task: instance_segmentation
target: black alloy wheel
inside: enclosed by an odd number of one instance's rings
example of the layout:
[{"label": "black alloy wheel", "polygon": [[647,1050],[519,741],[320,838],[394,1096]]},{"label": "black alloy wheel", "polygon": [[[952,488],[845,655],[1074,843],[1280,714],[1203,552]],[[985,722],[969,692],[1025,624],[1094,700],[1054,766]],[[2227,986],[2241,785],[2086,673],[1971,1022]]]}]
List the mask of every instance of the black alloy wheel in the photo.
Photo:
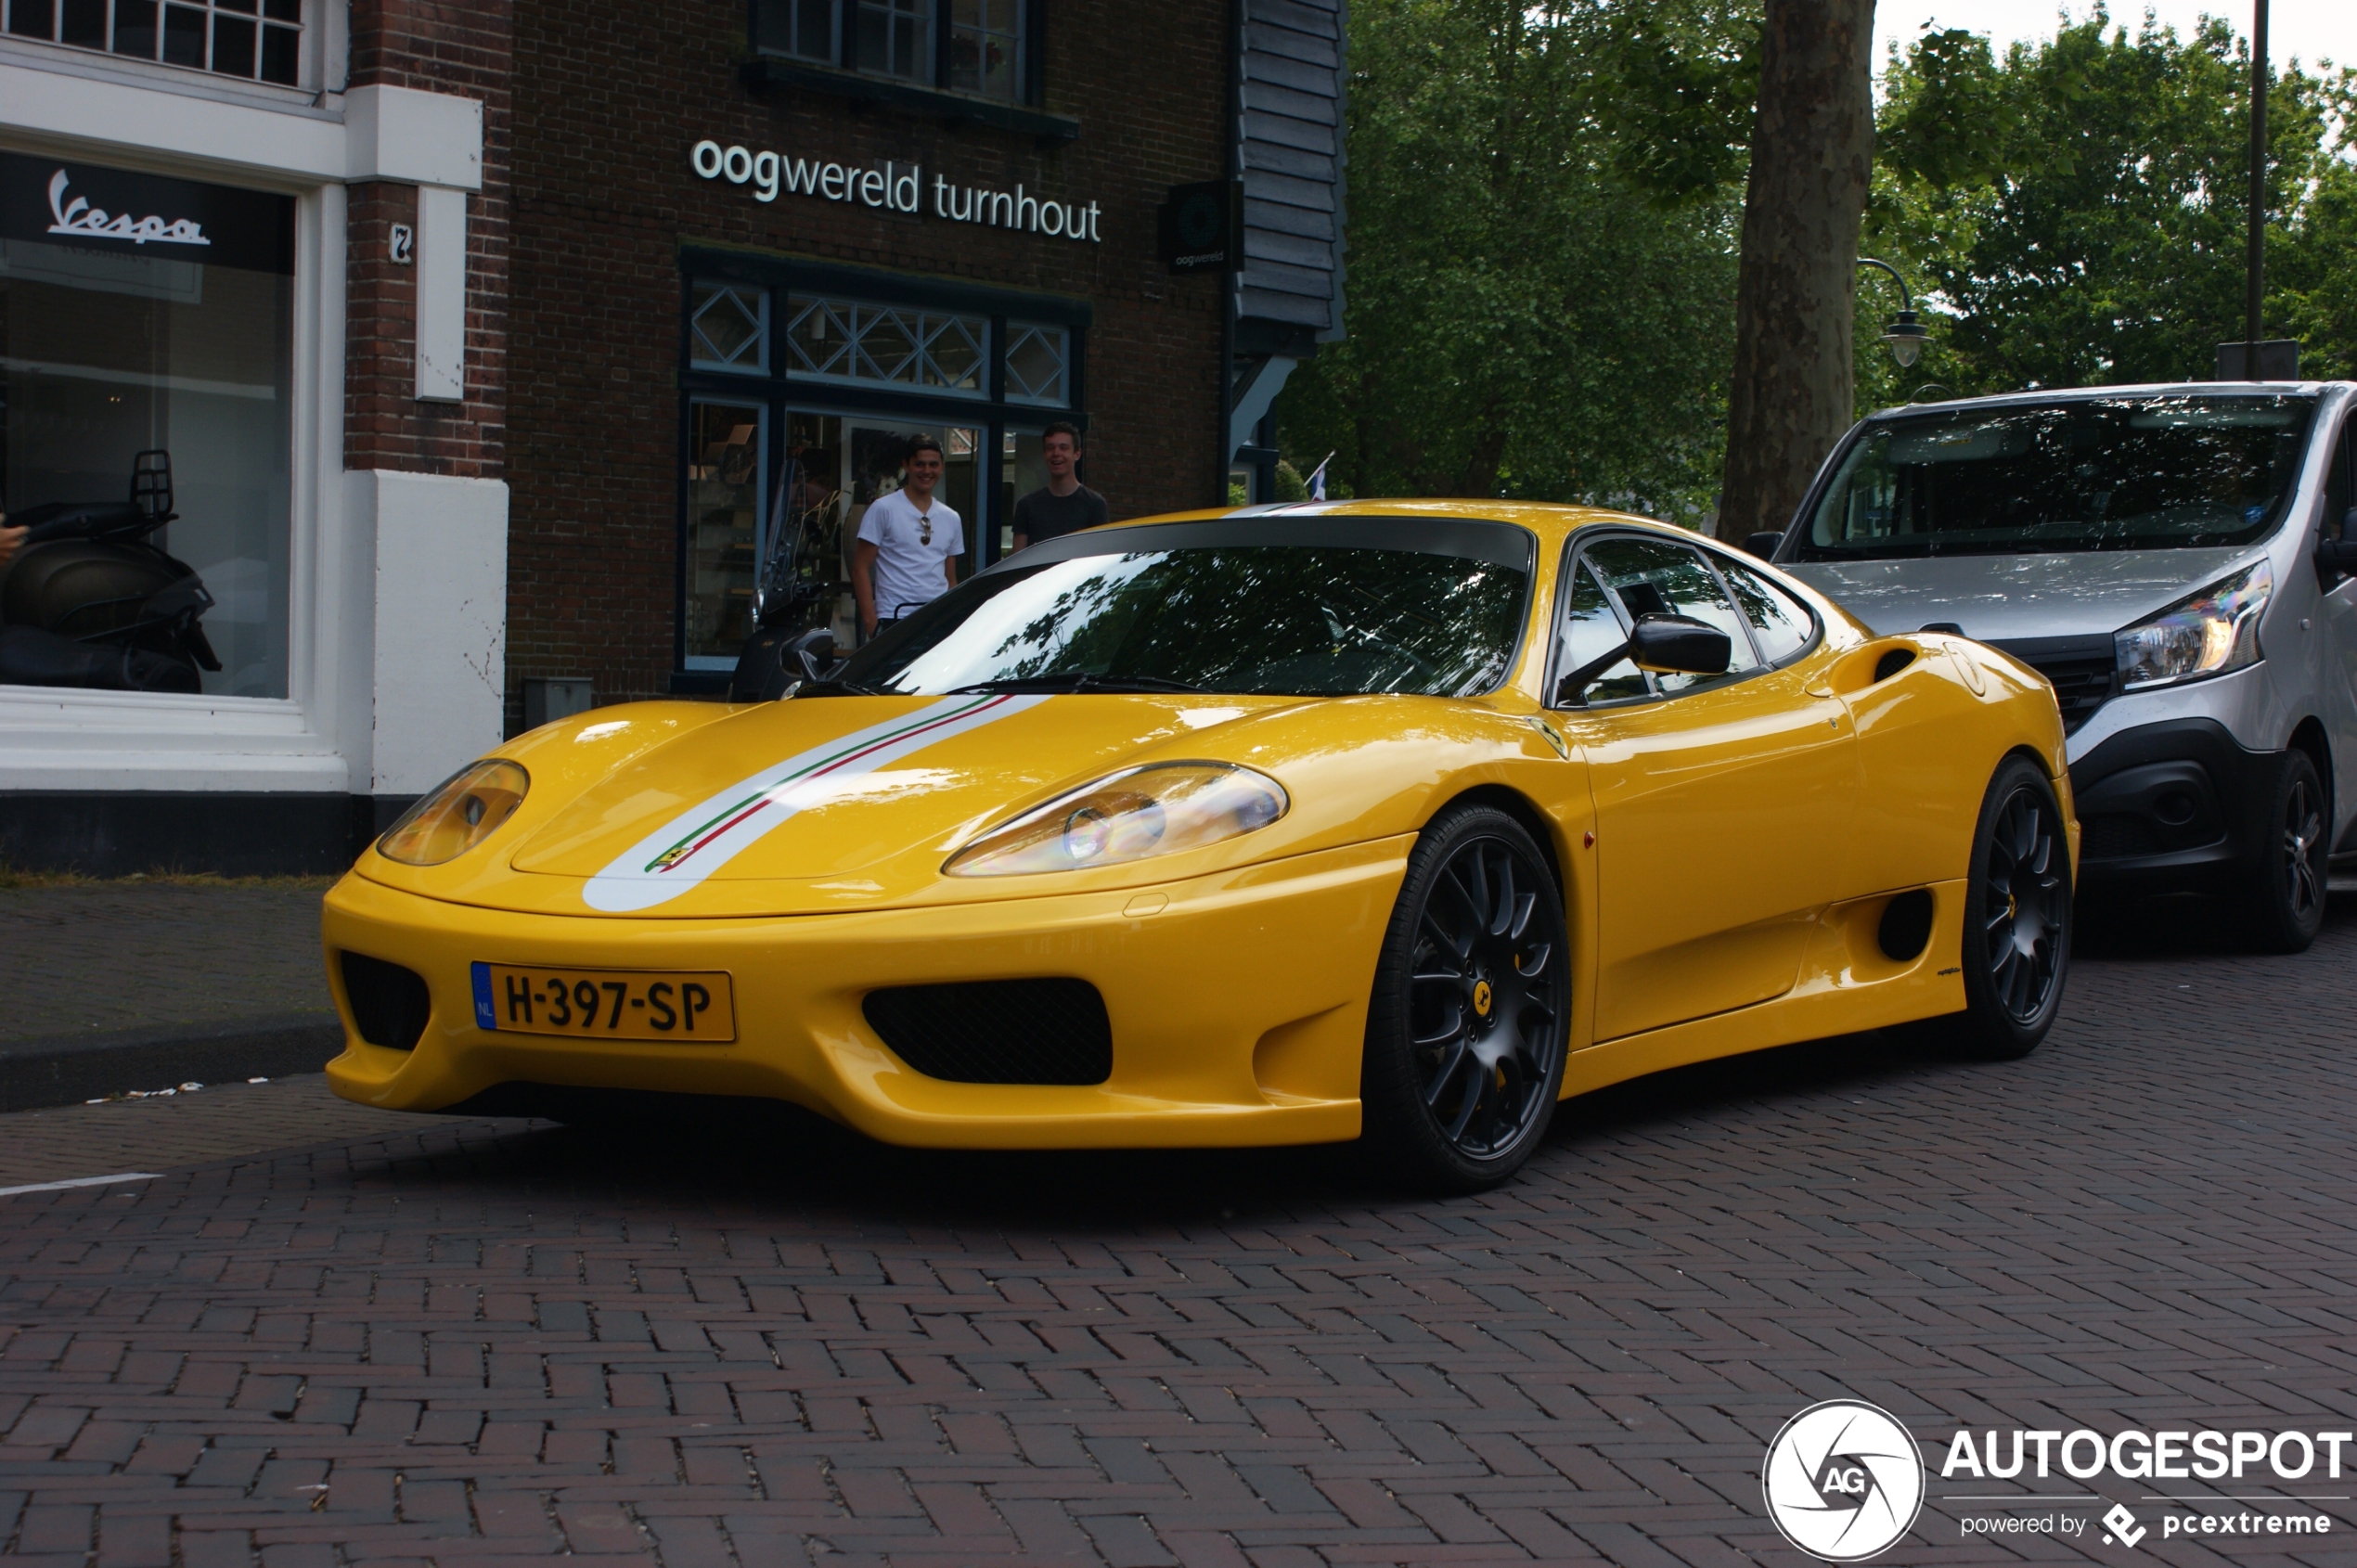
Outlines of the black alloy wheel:
[{"label": "black alloy wheel", "polygon": [[1492,1186],[1513,1175],[1542,1141],[1562,1086],[1569,1016],[1569,954],[1561,893],[1539,848],[1514,817],[1492,808],[1475,806],[1449,810],[1424,829],[1413,853],[1382,950],[1371,1007],[1362,1075],[1363,1144],[1385,1174],[1429,1189],[1461,1193]]},{"label": "black alloy wheel", "polygon": [[2260,858],[2252,890],[2244,901],[2244,926],[2260,951],[2287,954],[2304,951],[2319,933],[2325,912],[2329,844],[2329,798],[2312,758],[2295,746],[2282,755],[2263,801],[2260,837]]},{"label": "black alloy wheel", "polygon": [[1912,1026],[1911,1032],[1948,1049],[1989,1060],[2024,1057],[2041,1042],[2058,1012],[2069,959],[2073,920],[2071,873],[2066,826],[2055,794],[2042,768],[2017,755],[2001,764],[1984,797],[1963,896],[1962,975],[1965,1009]]}]

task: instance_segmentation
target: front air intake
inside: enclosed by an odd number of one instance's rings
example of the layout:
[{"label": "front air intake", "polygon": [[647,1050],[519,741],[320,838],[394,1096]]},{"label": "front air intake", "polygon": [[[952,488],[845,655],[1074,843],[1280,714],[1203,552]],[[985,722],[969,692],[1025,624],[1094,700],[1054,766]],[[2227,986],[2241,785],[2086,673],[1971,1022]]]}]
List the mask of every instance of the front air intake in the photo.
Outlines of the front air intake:
[{"label": "front air intake", "polygon": [[375,958],[346,951],[339,954],[342,977],[354,1024],[362,1038],[370,1044],[404,1051],[413,1049],[425,1030],[431,1010],[431,995],[423,978],[407,968]]},{"label": "front air intake", "polygon": [[947,983],[887,988],[869,993],[863,1000],[863,1015],[883,1042],[916,1072],[933,1078],[960,1083],[1081,1086],[1101,1084],[1112,1075],[1110,1019],[1096,987],[1078,979],[1052,978]]}]

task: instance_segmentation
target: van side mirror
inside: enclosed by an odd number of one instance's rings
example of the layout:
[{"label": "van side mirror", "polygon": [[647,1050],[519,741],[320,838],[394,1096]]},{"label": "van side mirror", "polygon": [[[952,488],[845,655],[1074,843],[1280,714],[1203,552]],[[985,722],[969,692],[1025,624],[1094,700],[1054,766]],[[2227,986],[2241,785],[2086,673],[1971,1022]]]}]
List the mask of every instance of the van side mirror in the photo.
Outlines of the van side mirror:
[{"label": "van side mirror", "polygon": [[1728,633],[1701,621],[1681,615],[1654,615],[1640,619],[1631,629],[1628,655],[1638,667],[1650,672],[1714,675],[1725,673],[1732,662],[1732,642]]},{"label": "van side mirror", "polygon": [[803,634],[791,644],[805,679],[813,682],[822,680],[836,662],[836,641],[831,629],[821,628]]},{"label": "van side mirror", "polygon": [[1746,536],[1744,546],[1745,551],[1763,560],[1772,560],[1774,553],[1784,536],[1781,531],[1754,532]]},{"label": "van side mirror", "polygon": [[2328,578],[2335,574],[2357,575],[2357,508],[2351,508],[2342,516],[2339,539],[2319,538],[2315,554],[2315,562],[2319,572]]}]

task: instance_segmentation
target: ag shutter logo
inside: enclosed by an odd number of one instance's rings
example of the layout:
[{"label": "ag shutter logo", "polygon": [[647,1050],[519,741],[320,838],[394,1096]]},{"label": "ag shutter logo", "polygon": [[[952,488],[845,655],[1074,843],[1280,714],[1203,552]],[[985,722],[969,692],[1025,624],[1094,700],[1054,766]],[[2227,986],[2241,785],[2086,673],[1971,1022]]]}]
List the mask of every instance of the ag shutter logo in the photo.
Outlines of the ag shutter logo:
[{"label": "ag shutter logo", "polygon": [[1861,1401],[1837,1398],[1812,1406],[1787,1421],[1769,1446],[1762,1477],[1764,1499],[1770,1515],[1788,1542],[1821,1562],[1861,1562],[1883,1552],[1907,1534],[1920,1510],[1926,1489],[1926,1472],[1914,1440],[1902,1424],[1881,1408]]},{"label": "ag shutter logo", "polygon": [[2116,1503],[2103,1517],[2102,1522],[2111,1533],[2104,1537],[2106,1545],[2112,1544],[2114,1536],[2132,1550],[2148,1532],[2146,1528],[2140,1525],[2135,1515],[2122,1504]]}]

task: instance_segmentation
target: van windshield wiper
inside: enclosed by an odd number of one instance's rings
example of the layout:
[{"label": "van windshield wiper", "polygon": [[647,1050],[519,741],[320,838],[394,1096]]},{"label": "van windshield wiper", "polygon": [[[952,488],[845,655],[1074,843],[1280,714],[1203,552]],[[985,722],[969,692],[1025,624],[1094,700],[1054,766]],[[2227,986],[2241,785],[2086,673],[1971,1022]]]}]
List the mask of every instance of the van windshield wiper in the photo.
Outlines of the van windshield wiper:
[{"label": "van windshield wiper", "polygon": [[854,696],[901,696],[909,694],[838,678],[829,678],[817,681],[805,681],[796,688],[793,694],[796,698]]},{"label": "van windshield wiper", "polygon": [[1202,693],[1204,688],[1183,682],[1150,676],[1110,676],[1077,671],[980,682],[953,688],[952,694],[988,693],[1060,693],[1081,692],[1119,693]]}]

